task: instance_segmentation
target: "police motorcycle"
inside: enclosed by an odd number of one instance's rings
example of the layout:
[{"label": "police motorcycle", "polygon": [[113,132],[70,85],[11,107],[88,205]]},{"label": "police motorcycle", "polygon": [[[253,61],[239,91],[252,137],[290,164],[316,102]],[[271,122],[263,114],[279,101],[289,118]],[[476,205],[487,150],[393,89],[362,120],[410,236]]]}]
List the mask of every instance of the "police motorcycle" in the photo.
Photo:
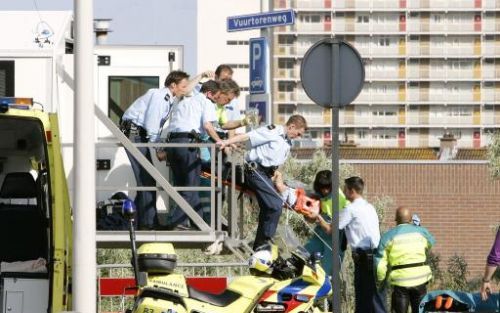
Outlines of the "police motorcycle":
[{"label": "police motorcycle", "polygon": [[328,277],[319,264],[317,257],[311,255],[303,248],[295,249],[290,258],[284,259],[279,255],[277,245],[266,245],[256,251],[249,260],[250,275],[235,278],[221,294],[214,294],[201,291],[187,285],[185,276],[174,272],[177,261],[177,256],[171,243],[145,243],[136,251],[134,224],[135,209],[132,201],[126,200],[123,206],[123,213],[129,220],[129,226],[132,254],[132,260],[138,292],[132,309],[127,310],[126,313],[225,313],[247,312],[260,313],[266,312],[275,313],[321,312],[317,304],[332,293],[331,285]]}]

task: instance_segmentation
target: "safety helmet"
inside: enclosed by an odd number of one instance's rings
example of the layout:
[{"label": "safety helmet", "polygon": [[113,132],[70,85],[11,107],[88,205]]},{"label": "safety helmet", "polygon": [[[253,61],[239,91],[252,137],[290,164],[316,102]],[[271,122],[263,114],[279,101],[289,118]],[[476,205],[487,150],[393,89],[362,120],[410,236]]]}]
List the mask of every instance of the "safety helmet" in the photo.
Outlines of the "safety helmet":
[{"label": "safety helmet", "polygon": [[278,252],[276,246],[272,245],[265,245],[259,248],[258,248],[256,252],[250,257],[249,262],[249,267],[251,272],[256,271],[263,273],[270,274],[272,273],[272,266],[277,257]]}]

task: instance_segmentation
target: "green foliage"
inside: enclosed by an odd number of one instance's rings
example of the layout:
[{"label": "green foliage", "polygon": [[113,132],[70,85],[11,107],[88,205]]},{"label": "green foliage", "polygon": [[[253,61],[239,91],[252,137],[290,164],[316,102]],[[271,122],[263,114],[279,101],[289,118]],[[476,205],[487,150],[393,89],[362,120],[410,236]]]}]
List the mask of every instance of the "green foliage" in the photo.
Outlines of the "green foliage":
[{"label": "green foliage", "polygon": [[500,131],[497,131],[491,135],[491,142],[489,146],[488,145],[488,150],[487,154],[489,162],[489,168],[490,174],[493,179],[499,179],[500,177]]},{"label": "green foliage", "polygon": [[468,272],[468,265],[463,256],[460,256],[455,254],[448,259],[447,269],[444,275],[444,285],[446,289],[455,290],[463,290],[463,291],[467,290],[468,284],[467,278]]},{"label": "green foliage", "polygon": [[441,259],[440,255],[435,253],[432,250],[427,253],[427,260],[433,274],[433,281],[431,282],[438,282],[442,280],[443,278],[443,273],[440,267],[440,263]]},{"label": "green foliage", "polygon": [[[332,165],[331,158],[327,157],[323,150],[317,150],[313,155],[312,160],[307,162],[301,162],[294,158],[289,158],[282,167],[285,179],[290,179],[299,181],[311,187],[317,172],[321,170],[332,170]],[[341,164],[340,169],[340,184],[347,178],[358,174],[354,170],[352,166],[348,164]]]}]

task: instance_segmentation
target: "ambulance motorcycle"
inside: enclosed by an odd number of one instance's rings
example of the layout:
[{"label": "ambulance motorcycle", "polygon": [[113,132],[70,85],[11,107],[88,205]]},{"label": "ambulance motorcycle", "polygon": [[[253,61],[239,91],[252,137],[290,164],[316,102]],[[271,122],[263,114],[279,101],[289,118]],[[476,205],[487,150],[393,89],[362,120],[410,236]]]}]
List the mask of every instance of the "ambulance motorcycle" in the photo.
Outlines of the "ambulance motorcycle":
[{"label": "ambulance motorcycle", "polygon": [[[221,294],[214,294],[201,291],[187,285],[185,276],[174,272],[177,260],[177,256],[171,243],[145,243],[136,251],[133,219],[129,219],[129,225],[134,267],[138,288],[138,292],[132,309],[125,313],[245,313],[254,312],[289,313],[308,312],[312,313],[321,312],[317,305],[324,303],[324,299],[332,294],[332,287],[328,277],[320,265],[318,258],[309,254],[303,247],[299,247],[292,252],[290,258],[284,259],[279,255],[277,247],[273,245],[267,245],[259,249],[252,256],[249,261],[250,275],[235,278]],[[133,202],[126,200],[123,206],[125,216],[134,216]]]}]

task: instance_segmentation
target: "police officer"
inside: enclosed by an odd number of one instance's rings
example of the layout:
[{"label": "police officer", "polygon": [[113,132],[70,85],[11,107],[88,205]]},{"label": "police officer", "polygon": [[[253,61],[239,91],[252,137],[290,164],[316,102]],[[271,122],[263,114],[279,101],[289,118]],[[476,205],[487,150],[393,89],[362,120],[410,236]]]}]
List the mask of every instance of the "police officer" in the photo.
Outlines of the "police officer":
[{"label": "police officer", "polygon": [[346,197],[351,203],[339,212],[339,229],[345,229],[347,240],[351,248],[354,265],[355,309],[355,313],[385,313],[385,294],[383,290],[377,290],[373,259],[374,252],[378,246],[380,238],[379,219],[374,207],[362,197],[364,186],[363,180],[359,177],[356,176],[345,179],[344,193]]},{"label": "police officer", "polygon": [[392,299],[391,303],[392,307],[392,312],[399,313],[406,313],[411,303],[412,313],[418,313],[421,300],[427,292],[427,283],[432,277],[432,273],[426,257],[428,250],[435,244],[435,240],[425,227],[415,225],[412,221],[412,217],[410,212],[407,208],[399,207],[396,212],[396,220],[397,226],[384,234],[381,239],[376,254],[376,262],[377,276],[379,284],[386,281],[393,286]]},{"label": "police officer", "polygon": [[[220,144],[220,140],[213,126],[216,120],[214,103],[218,97],[220,92],[220,86],[216,83],[209,82],[209,88],[204,89],[204,92],[188,97],[184,97],[183,100],[176,104],[172,110],[169,126],[167,128],[167,141],[170,143],[192,143],[199,142],[201,136],[205,131],[215,142]],[[199,155],[199,149],[191,147],[173,147],[167,149],[167,157],[171,167],[174,181],[176,186],[184,186],[195,187],[200,185],[201,161]],[[170,215],[170,219],[167,228],[178,230],[186,230],[191,229],[188,224],[188,219],[185,213],[180,209],[176,207]],[[198,191],[180,191],[181,196],[190,204],[190,206],[202,216],[202,209],[199,196]]]},{"label": "police officer", "polygon": [[291,146],[291,140],[302,136],[307,128],[306,120],[300,115],[292,115],[285,125],[270,125],[258,128],[245,134],[240,134],[223,141],[220,145],[223,148],[228,145],[249,140],[252,147],[246,157],[245,182],[248,188],[254,191],[260,208],[258,226],[255,240],[253,246],[254,250],[271,240],[275,234],[282,209],[283,204],[283,200],[280,195],[275,189],[272,178],[276,169],[284,163],[289,154]]},{"label": "police officer", "polygon": [[[184,95],[187,91],[189,74],[181,71],[172,71],[167,77],[164,84],[164,88],[157,88],[148,90],[145,94],[135,100],[125,112],[121,119],[120,126],[123,133],[133,142],[137,143],[158,142],[163,124],[167,117],[171,107],[178,98]],[[156,206],[156,191],[138,191],[134,202],[137,208],[139,229],[153,229],[157,223]],[[127,150],[126,152],[129,158],[136,181],[137,186],[155,186],[155,181],[151,176],[137,161]],[[148,147],[138,147],[142,154],[152,163],[150,151]]]}]

